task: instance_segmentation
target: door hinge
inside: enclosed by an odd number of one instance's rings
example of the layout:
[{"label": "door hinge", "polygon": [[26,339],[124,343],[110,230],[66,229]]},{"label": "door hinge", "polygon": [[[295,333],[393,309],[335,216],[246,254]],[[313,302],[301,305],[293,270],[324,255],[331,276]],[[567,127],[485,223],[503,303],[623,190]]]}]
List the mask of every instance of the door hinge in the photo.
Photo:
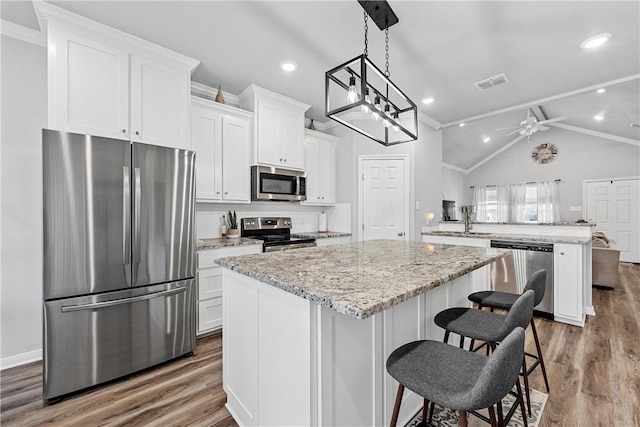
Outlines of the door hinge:
[{"label": "door hinge", "polygon": [[365,179],[365,175],[366,174],[362,173],[362,181],[366,180]]},{"label": "door hinge", "polygon": [[362,231],[366,230],[365,229],[365,226],[363,222],[362,227]]}]

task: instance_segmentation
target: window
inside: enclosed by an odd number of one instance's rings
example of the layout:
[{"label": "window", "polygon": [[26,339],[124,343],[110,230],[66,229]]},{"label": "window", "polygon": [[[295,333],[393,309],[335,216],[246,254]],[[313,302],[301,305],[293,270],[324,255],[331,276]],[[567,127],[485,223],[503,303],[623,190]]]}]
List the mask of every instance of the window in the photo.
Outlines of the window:
[{"label": "window", "polygon": [[493,186],[495,187],[490,187],[486,188],[486,222],[498,222],[498,208],[497,191],[497,187]]},{"label": "window", "polygon": [[505,186],[473,187],[473,204],[476,214],[476,220],[480,222],[506,222],[531,223],[550,223],[558,220],[558,207],[555,181],[521,184]]},{"label": "window", "polygon": [[538,219],[537,185],[534,182],[526,184],[524,209],[522,210],[522,214],[521,221],[528,223],[537,223]]}]

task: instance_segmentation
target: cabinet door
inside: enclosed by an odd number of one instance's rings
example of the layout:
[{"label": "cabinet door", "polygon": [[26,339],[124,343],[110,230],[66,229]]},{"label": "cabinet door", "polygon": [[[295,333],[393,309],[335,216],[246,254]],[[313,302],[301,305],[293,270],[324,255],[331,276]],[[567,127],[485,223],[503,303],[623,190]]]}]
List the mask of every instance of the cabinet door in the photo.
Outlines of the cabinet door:
[{"label": "cabinet door", "polygon": [[258,100],[258,113],[256,117],[257,123],[257,159],[258,163],[279,166],[283,165],[283,160],[281,149],[281,108],[278,104],[266,102],[262,100]]},{"label": "cabinet door", "polygon": [[554,244],[554,316],[575,324],[581,324],[583,320],[583,287],[580,246],[568,244]]},{"label": "cabinet door", "polygon": [[139,56],[132,56],[131,65],[131,114],[132,140],[145,143],[185,149],[189,147],[189,118],[190,76],[188,72],[184,70],[175,69]]},{"label": "cabinet door", "polygon": [[83,36],[77,33],[60,28],[54,23],[49,23],[49,127],[57,130],[129,140],[129,58],[127,53],[112,46]]},{"label": "cabinet door", "polygon": [[251,124],[250,120],[232,117],[228,116],[224,116],[222,120],[222,176],[223,200],[228,201],[250,201],[250,155],[251,133]]},{"label": "cabinet door", "polygon": [[190,149],[196,152],[196,199],[205,201],[212,200],[221,200],[222,194],[222,163],[221,159],[222,155],[222,151],[221,144],[215,142],[221,140],[221,115],[198,105],[193,105],[191,111],[191,144]]},{"label": "cabinet door", "polygon": [[322,203],[327,204],[332,204],[336,203],[336,145],[331,142],[322,142],[319,146],[320,170],[320,175],[321,179],[320,183],[321,187],[320,194]]},{"label": "cabinet door", "polygon": [[305,204],[319,204],[321,201],[320,191],[321,187],[320,158],[320,146],[318,142],[308,140],[305,144],[306,168],[306,185],[307,199]]},{"label": "cabinet door", "polygon": [[304,117],[303,112],[284,109],[282,113],[282,146],[283,166],[288,168],[305,170],[304,159]]}]

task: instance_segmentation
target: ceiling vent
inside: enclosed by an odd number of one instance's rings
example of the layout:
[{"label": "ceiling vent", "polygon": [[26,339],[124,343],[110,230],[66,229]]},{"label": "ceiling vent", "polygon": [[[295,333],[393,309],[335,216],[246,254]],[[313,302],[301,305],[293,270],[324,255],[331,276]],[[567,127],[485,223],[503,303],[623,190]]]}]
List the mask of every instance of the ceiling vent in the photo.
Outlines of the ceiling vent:
[{"label": "ceiling vent", "polygon": [[481,90],[490,89],[488,88],[494,87],[498,85],[506,83],[510,81],[508,77],[507,77],[505,73],[502,73],[495,76],[479,81],[474,83],[474,86]]}]

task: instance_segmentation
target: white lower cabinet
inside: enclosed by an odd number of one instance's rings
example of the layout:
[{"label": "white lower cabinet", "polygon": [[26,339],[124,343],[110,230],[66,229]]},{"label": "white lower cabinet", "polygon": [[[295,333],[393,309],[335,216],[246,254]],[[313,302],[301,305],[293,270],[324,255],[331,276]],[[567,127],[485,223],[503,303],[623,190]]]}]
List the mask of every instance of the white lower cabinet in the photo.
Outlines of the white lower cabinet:
[{"label": "white lower cabinet", "polygon": [[554,319],[564,322],[580,326],[584,326],[585,316],[585,311],[583,308],[583,285],[582,252],[583,246],[575,244],[554,244]]},{"label": "white lower cabinet", "polygon": [[253,244],[251,245],[242,245],[229,247],[199,250],[197,254],[197,262],[198,266],[197,277],[198,294],[197,311],[197,317],[198,323],[197,335],[213,331],[222,327],[223,321],[223,304],[222,297],[224,276],[222,267],[217,266],[214,261],[218,258],[251,254],[262,253],[262,245]]}]

